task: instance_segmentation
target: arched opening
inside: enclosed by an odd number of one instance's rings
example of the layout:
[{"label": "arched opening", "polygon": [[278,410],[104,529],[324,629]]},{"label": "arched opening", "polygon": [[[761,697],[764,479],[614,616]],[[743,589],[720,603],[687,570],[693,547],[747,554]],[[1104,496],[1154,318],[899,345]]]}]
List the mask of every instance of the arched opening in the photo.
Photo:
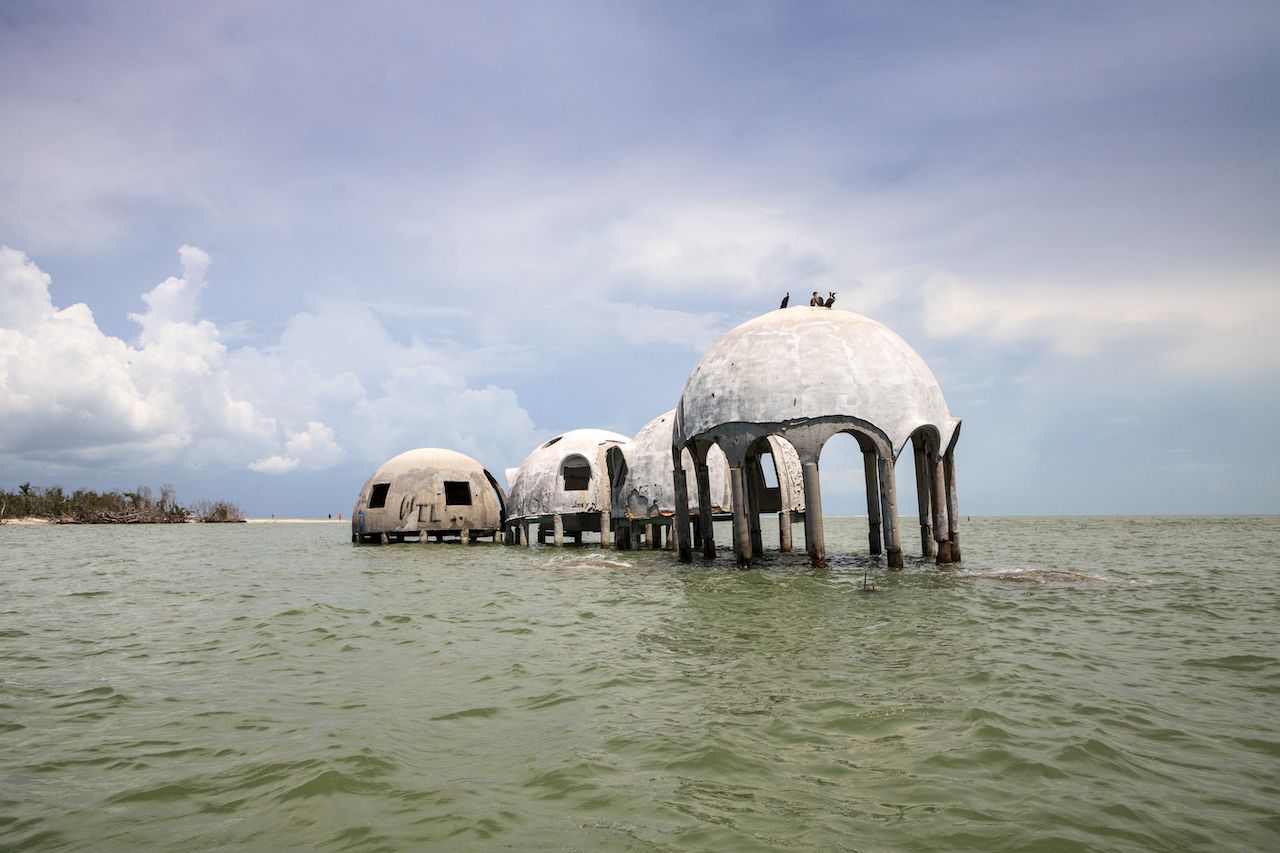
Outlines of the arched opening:
[{"label": "arched opening", "polygon": [[577,454],[566,457],[562,462],[560,470],[561,487],[563,491],[568,492],[586,491],[590,488],[592,472],[591,466],[586,458]]},{"label": "arched opening", "polygon": [[880,505],[874,443],[868,437],[845,431],[831,436],[822,446],[819,459],[822,481],[822,496],[824,544],[831,552],[849,554],[863,552],[863,542],[868,553],[879,554],[882,550]]},{"label": "arched opening", "polygon": [[[625,491],[629,470],[624,452],[621,447],[613,445],[606,452],[606,474],[609,479],[610,512],[601,514],[600,529],[600,543],[602,548],[610,548],[613,540],[612,533],[622,531],[630,526],[623,523],[626,518],[627,497]],[[617,545],[620,549],[625,549],[628,543],[619,537]]]},{"label": "arched opening", "polygon": [[899,468],[906,476],[906,464],[910,465],[916,492],[916,505],[921,542],[921,553],[924,558],[936,558],[939,564],[953,561],[951,511],[947,469],[940,445],[940,433],[932,425],[922,425],[911,434],[909,443],[899,456]]}]

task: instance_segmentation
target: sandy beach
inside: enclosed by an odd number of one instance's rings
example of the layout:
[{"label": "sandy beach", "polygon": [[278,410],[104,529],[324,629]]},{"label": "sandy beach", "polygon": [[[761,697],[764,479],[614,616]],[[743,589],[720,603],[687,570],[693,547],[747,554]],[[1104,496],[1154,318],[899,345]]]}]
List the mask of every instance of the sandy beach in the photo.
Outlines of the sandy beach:
[{"label": "sandy beach", "polygon": [[246,522],[255,524],[262,523],[321,524],[332,523],[339,524],[349,524],[351,519],[325,518],[248,518]]}]

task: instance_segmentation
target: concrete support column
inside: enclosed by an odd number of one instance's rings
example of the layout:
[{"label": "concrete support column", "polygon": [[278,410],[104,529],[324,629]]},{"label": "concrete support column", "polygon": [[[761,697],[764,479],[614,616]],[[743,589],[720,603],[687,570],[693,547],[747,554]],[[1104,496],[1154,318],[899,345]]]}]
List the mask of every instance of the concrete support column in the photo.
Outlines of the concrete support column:
[{"label": "concrete support column", "polygon": [[753,554],[764,554],[760,514],[760,493],[763,487],[763,481],[758,460],[748,462],[749,468],[744,470],[744,485],[747,491],[748,523],[751,537]]},{"label": "concrete support column", "polygon": [[650,550],[659,550],[661,542],[660,526],[650,523],[646,527],[646,534],[648,541],[648,546]]},{"label": "concrete support column", "polygon": [[896,490],[896,470],[891,457],[878,459],[877,467],[881,485],[883,529],[887,555],[888,568],[899,569],[903,568],[903,557],[901,547],[900,526]]},{"label": "concrete support column", "polygon": [[792,520],[790,511],[785,509],[779,512],[779,551],[782,553],[789,553],[793,551],[792,532]]},{"label": "concrete support column", "polygon": [[460,531],[460,542],[463,544],[469,544],[470,540],[470,530],[465,528]]},{"label": "concrete support column", "polygon": [[683,468],[676,468],[674,480],[675,494],[675,516],[673,520],[673,526],[679,561],[684,563],[691,562],[690,521],[690,515],[688,501],[687,474]]},{"label": "concrete support column", "polygon": [[744,475],[742,467],[731,467],[730,472],[733,512],[734,551],[739,568],[746,568],[750,566],[752,555],[752,547],[748,518],[747,497],[745,493]]},{"label": "concrete support column", "polygon": [[698,488],[699,504],[699,527],[702,539],[703,558],[714,559],[716,555],[712,507],[708,466],[704,462],[696,465],[696,476]]},{"label": "concrete support column", "polygon": [[916,489],[921,538],[921,552],[923,557],[927,558],[935,556],[934,529],[930,515],[931,499],[930,463],[928,454],[923,446],[914,445],[914,454]]},{"label": "concrete support column", "polygon": [[558,548],[563,547],[564,543],[564,533],[563,518],[560,513],[553,514],[553,545]]},{"label": "concrete support column", "polygon": [[869,554],[879,556],[882,552],[881,523],[881,500],[877,470],[877,456],[874,451],[863,451],[864,465],[864,477],[868,511],[869,541]]},{"label": "concrete support column", "polygon": [[378,543],[384,545],[389,543],[389,536],[385,533],[380,533],[378,539]]},{"label": "concrete support column", "polygon": [[944,456],[944,470],[946,485],[948,525],[948,533],[951,544],[951,558],[953,562],[959,562],[961,558],[958,527],[959,521],[954,452],[950,451]]},{"label": "concrete support column", "polygon": [[805,522],[806,544],[812,567],[818,567],[825,565],[825,548],[819,475],[817,461],[805,461],[802,466],[803,484],[805,500]]},{"label": "concrete support column", "polygon": [[611,533],[610,529],[611,523],[611,513],[603,510],[600,514],[600,540],[601,548],[607,550],[611,548]]},{"label": "concrete support column", "polygon": [[642,546],[642,525],[634,522],[629,526],[630,540],[630,550],[640,550]]},{"label": "concrete support column", "polygon": [[930,459],[932,476],[933,510],[933,522],[936,538],[938,542],[937,561],[938,565],[952,562],[951,544],[947,536],[947,496],[942,458],[933,453]]},{"label": "concrete support column", "polygon": [[519,545],[526,547],[530,547],[529,525],[526,520],[521,520],[519,523],[519,529],[518,533],[519,537]]}]

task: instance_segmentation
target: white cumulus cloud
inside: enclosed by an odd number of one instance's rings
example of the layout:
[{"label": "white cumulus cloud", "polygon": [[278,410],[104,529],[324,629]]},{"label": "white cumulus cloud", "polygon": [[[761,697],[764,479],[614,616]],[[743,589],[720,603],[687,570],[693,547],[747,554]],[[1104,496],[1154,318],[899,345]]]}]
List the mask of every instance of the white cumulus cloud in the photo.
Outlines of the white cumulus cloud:
[{"label": "white cumulus cloud", "polygon": [[292,317],[273,346],[229,348],[218,326],[200,316],[200,295],[209,285],[210,258],[200,249],[183,245],[179,253],[182,272],[141,295],[146,310],[129,316],[141,327],[135,342],[103,333],[86,304],[56,308],[50,293],[51,280],[22,251],[0,248],[0,458],[36,460],[66,468],[81,466],[207,465],[239,467],[266,474],[325,469],[350,459],[374,464],[411,447],[437,445],[500,460],[520,457],[540,436],[512,391],[495,387],[470,388],[456,361],[418,341],[397,342],[370,309],[357,305],[327,305]]}]

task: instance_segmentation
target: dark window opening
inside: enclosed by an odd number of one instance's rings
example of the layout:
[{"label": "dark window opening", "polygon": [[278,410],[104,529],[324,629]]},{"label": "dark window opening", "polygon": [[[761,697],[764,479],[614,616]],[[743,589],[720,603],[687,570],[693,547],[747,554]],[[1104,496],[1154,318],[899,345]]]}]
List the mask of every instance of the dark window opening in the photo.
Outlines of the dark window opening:
[{"label": "dark window opening", "polygon": [[472,501],[470,483],[465,481],[445,481],[444,485],[445,493],[445,502],[446,506],[471,505]]},{"label": "dark window opening", "polygon": [[563,468],[564,486],[564,491],[585,491],[589,489],[591,477],[591,467],[586,461],[580,457],[566,462]]},{"label": "dark window opening", "polygon": [[369,499],[368,508],[381,508],[385,507],[390,485],[389,483],[379,483],[374,485]]}]

